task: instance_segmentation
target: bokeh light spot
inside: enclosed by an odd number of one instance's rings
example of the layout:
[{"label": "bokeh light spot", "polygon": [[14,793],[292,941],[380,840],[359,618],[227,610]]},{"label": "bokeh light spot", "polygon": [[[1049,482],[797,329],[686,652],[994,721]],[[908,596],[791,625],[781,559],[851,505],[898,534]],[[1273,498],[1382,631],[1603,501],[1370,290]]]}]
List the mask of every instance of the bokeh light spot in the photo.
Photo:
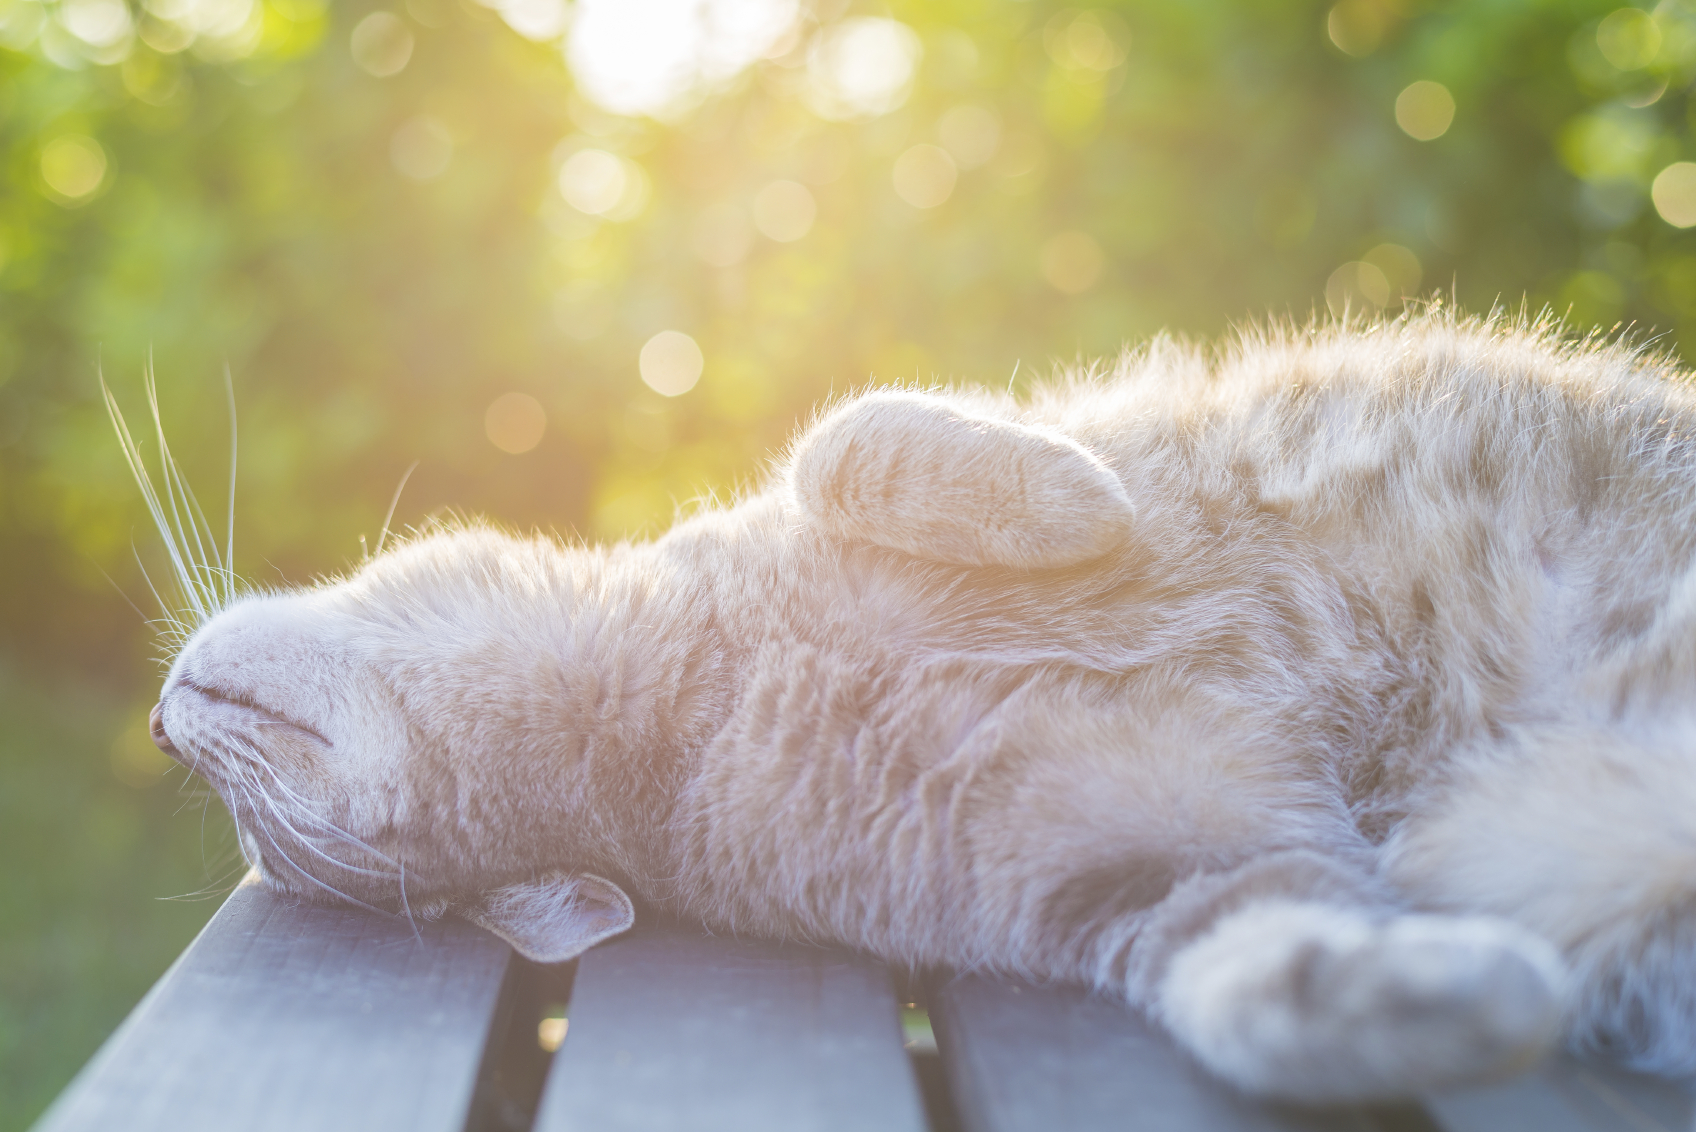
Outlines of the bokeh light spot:
[{"label": "bokeh light spot", "polygon": [[93,195],[104,182],[108,168],[108,161],[102,146],[92,138],[78,134],[66,134],[53,139],[43,148],[40,159],[40,170],[43,181],[60,204],[80,204]]},{"label": "bokeh light spot", "polygon": [[540,42],[559,39],[569,24],[569,12],[563,0],[501,0],[492,4],[507,24],[525,38]]},{"label": "bokeh light spot", "polygon": [[810,44],[807,66],[808,83],[803,92],[815,113],[830,120],[877,116],[894,110],[907,100],[922,49],[918,36],[905,25],[894,20],[877,17],[855,17],[821,29]]},{"label": "bokeh light spot", "polygon": [[1588,181],[1628,180],[1640,182],[1647,174],[1646,164],[1652,161],[1661,135],[1657,125],[1645,115],[1635,113],[1615,105],[1573,118],[1562,127],[1557,138],[1557,149],[1563,161],[1574,173]]},{"label": "bokeh light spot", "polygon": [[350,38],[350,49],[355,62],[364,70],[375,77],[389,77],[399,73],[408,63],[414,48],[414,40],[411,32],[400,18],[391,12],[377,11],[368,15],[355,26]]},{"label": "bokeh light spot", "polygon": [[1361,260],[1342,264],[1328,278],[1325,289],[1325,297],[1328,308],[1334,316],[1341,317],[1347,312],[1359,313],[1364,310],[1376,310],[1387,306],[1391,299],[1391,284],[1384,271],[1373,263]]},{"label": "bokeh light spot", "polygon": [[1044,30],[1044,45],[1054,62],[1067,69],[1106,72],[1118,67],[1126,58],[1131,37],[1129,29],[1116,14],[1104,11],[1065,11],[1051,18]]},{"label": "bokeh light spot", "polygon": [[561,195],[574,208],[591,215],[603,215],[617,208],[628,190],[629,174],[624,161],[609,152],[593,148],[580,150],[568,157],[561,167],[558,180]]},{"label": "bokeh light spot", "polygon": [[1386,243],[1374,247],[1361,258],[1363,262],[1376,268],[1384,275],[1388,285],[1388,299],[1394,300],[1417,295],[1423,276],[1423,267],[1416,254],[1402,245]]},{"label": "bokeh light spot", "polygon": [[531,451],[538,445],[546,429],[546,414],[544,408],[535,398],[520,392],[509,392],[496,398],[487,408],[484,423],[487,437],[496,448],[507,453],[517,455]]},{"label": "bokeh light spot", "polygon": [[1679,228],[1696,227],[1696,162],[1678,162],[1667,166],[1655,178],[1651,186],[1651,198],[1658,213],[1667,223]]},{"label": "bokeh light spot", "polygon": [[60,20],[67,31],[92,47],[105,48],[118,44],[130,35],[133,26],[129,8],[122,0],[64,0],[59,9]]},{"label": "bokeh light spot", "polygon": [[1409,136],[1421,141],[1431,141],[1444,135],[1452,123],[1455,112],[1455,103],[1447,87],[1435,81],[1421,80],[1408,85],[1398,96],[1395,105],[1395,118],[1398,125]]},{"label": "bokeh light spot", "polygon": [[745,210],[729,201],[704,210],[697,218],[691,233],[691,247],[702,261],[713,267],[729,267],[741,262],[746,258],[753,240],[753,229]]},{"label": "bokeh light spot", "polygon": [[1367,56],[1378,47],[1385,31],[1386,13],[1374,0],[1343,0],[1328,11],[1326,22],[1326,32],[1332,43],[1346,54],[1356,57]]},{"label": "bokeh light spot", "polygon": [[1042,276],[1051,286],[1065,294],[1079,294],[1093,286],[1099,278],[1105,266],[1105,257],[1098,243],[1085,232],[1069,231],[1054,235],[1042,245],[1039,255],[1039,269]]},{"label": "bokeh light spot", "polygon": [[1620,8],[1606,16],[1597,27],[1596,42],[1604,58],[1615,67],[1623,71],[1643,69],[1654,61],[1661,47],[1662,34],[1654,18],[1648,13],[1638,8]]},{"label": "bokeh light spot", "polygon": [[811,230],[817,215],[817,207],[812,195],[805,186],[793,181],[779,180],[767,184],[755,196],[753,202],[753,219],[756,228],[769,239],[780,242],[791,242],[801,239]]},{"label": "bokeh light spot", "polygon": [[939,206],[951,196],[957,180],[957,168],[953,159],[945,149],[930,144],[919,144],[909,148],[898,157],[894,165],[892,176],[895,191],[906,202],[916,208],[927,209]]},{"label": "bokeh light spot", "polygon": [[642,381],[657,393],[667,397],[676,397],[694,388],[704,368],[704,357],[693,338],[679,331],[667,330],[656,334],[645,343],[639,354],[639,372]]},{"label": "bokeh light spot", "polygon": [[396,131],[391,140],[390,151],[391,162],[400,173],[414,180],[427,181],[439,176],[445,171],[452,157],[453,145],[451,134],[443,123],[428,115],[419,115],[407,121]]},{"label": "bokeh light spot", "polygon": [[725,81],[782,44],[797,23],[797,0],[579,0],[571,17],[565,55],[583,91],[599,105],[618,114],[662,116],[686,106],[702,88]]},{"label": "bokeh light spot", "polygon": [[942,115],[937,124],[938,139],[960,169],[967,170],[981,167],[994,157],[1000,143],[1001,128],[999,118],[992,110],[976,105],[967,104],[953,107]]}]

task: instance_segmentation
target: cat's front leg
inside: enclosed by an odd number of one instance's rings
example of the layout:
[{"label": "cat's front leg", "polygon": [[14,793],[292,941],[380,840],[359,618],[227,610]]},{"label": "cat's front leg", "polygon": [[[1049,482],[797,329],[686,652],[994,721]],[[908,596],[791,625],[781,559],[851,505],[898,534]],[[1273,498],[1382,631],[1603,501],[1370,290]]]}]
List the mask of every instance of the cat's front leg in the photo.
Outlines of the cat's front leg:
[{"label": "cat's front leg", "polygon": [[798,440],[787,475],[796,506],[809,523],[836,537],[890,547],[924,558],[963,565],[996,565],[1027,569],[1063,567],[1101,556],[1126,539],[1134,514],[1123,484],[1099,457],[1068,437],[1048,429],[974,413],[969,406],[941,396],[914,392],[885,392],[859,398],[823,418]]},{"label": "cat's front leg", "polygon": [[[1303,897],[1299,883],[1280,896],[1262,874],[1277,872],[1276,860],[1251,866],[1249,888],[1258,891],[1241,903],[1230,878],[1199,878],[1191,892],[1174,892],[1175,915],[1200,930],[1182,940],[1167,940],[1169,951],[1142,972],[1144,1001],[1153,1015],[1211,1071],[1251,1093],[1313,1103],[1388,1098],[1503,1077],[1528,1067],[1550,1050],[1562,1031],[1564,973],[1553,946],[1505,921],[1493,918],[1398,914],[1384,907]],[[1223,912],[1207,923],[1206,905]],[[1157,916],[1152,935],[1162,935]]]}]

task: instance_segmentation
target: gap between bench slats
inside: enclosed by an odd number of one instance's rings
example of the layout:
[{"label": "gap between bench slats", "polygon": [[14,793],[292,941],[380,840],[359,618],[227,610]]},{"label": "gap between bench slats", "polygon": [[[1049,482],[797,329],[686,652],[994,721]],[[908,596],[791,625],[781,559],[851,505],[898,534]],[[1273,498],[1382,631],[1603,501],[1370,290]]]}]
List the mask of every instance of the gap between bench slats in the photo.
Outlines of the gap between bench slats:
[{"label": "gap between bench slats", "polygon": [[487,1041],[503,1005],[502,987],[512,958],[507,945],[459,921],[419,922],[417,937],[404,920],[292,902],[250,882],[235,891],[198,937],[42,1118],[34,1132],[70,1132],[121,1128],[129,1132],[384,1131],[463,1132],[471,1110]]},{"label": "gap between bench slats", "polygon": [[786,1132],[924,1132],[925,1124],[914,1075],[905,1052],[894,988],[884,966],[840,951],[717,938],[664,928],[643,929],[597,947],[579,960],[569,1007],[569,1028],[545,1086],[534,1126],[536,1132],[742,1132],[779,1128]]}]

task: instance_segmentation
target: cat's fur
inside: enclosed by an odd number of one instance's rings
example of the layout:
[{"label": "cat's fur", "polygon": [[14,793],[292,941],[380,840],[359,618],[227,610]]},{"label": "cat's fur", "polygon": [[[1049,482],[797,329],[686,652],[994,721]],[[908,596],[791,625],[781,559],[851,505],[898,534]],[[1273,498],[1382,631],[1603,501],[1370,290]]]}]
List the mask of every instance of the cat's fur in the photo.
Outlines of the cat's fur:
[{"label": "cat's fur", "polygon": [[877,392],[838,404],[803,433],[764,490],[685,520],[651,543],[591,549],[473,527],[420,536],[333,582],[239,600],[206,621],[175,659],[154,718],[161,744],[211,780],[231,806],[253,863],[286,892],[473,917],[541,960],[566,958],[632,922],[623,890],[716,930],[843,943],[901,963],[942,964],[1085,982],[1146,1008],[1207,1065],[1247,1090],[1314,1101],[1392,1095],[1514,1071],[1561,1037],[1657,1071],[1696,1071],[1696,395],[1669,364],[1616,344],[1561,344],[1548,328],[1433,314],[1394,324],[1255,335],[1216,355],[1160,341],[1099,376],[1073,376],[1020,401],[984,392]]}]

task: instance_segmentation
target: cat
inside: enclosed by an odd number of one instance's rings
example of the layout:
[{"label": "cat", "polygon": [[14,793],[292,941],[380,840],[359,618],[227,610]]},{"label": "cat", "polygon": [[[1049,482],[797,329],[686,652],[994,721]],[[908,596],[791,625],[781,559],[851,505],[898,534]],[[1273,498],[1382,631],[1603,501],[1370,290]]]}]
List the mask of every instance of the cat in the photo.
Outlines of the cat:
[{"label": "cat", "polygon": [[1696,393],[1672,361],[1615,341],[1569,341],[1547,322],[1431,311],[1389,322],[1254,331],[1212,350],[1161,337],[1104,372],[1064,375],[1021,400],[977,389],[875,389],[831,405],[800,433],[761,489],[690,516],[653,541],[590,548],[469,523],[423,531],[338,578],[295,590],[206,593],[207,561],[181,551],[183,584],[200,590],[152,718],[155,741],[222,794],[252,866],[281,892],[420,916],[465,915],[539,962],[563,961],[633,924],[632,898],[718,931],[841,944],[890,960],[1085,983],[1145,1011],[1206,1067],[1243,1091],[1309,1103],[1388,1098],[1515,1073],[1561,1043],[1663,1074],[1696,1072]]}]

